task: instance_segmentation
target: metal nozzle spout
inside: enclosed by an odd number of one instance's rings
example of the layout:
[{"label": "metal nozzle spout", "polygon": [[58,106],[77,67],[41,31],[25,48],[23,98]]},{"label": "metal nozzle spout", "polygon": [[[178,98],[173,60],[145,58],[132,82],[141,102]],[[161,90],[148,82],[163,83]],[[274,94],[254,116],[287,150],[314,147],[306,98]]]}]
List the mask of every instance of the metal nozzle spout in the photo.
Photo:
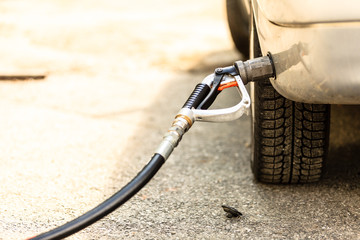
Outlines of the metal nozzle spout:
[{"label": "metal nozzle spout", "polygon": [[269,54],[266,56],[248,60],[244,62],[242,61],[236,61],[234,64],[237,69],[242,80],[245,85],[250,82],[255,81],[257,81],[267,79],[272,77],[276,77],[275,70],[272,60],[271,55]]}]

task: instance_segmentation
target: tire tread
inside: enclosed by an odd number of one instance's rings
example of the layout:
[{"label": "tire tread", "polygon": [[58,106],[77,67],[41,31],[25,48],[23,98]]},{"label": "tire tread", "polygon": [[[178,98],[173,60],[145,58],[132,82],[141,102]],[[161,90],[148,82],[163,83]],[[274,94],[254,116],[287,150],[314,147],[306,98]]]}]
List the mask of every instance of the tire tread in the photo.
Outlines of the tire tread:
[{"label": "tire tread", "polygon": [[321,178],[327,155],[329,125],[329,105],[319,104],[310,104],[295,102],[282,97],[272,86],[269,80],[255,83],[255,113],[254,136],[253,170],[258,180],[269,183],[305,183],[316,182]]}]

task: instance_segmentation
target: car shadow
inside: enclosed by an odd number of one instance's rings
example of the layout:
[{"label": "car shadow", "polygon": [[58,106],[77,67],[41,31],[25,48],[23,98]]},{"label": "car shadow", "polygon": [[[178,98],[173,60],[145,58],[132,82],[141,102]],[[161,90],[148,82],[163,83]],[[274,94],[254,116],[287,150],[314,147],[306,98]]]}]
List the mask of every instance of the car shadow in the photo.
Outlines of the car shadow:
[{"label": "car shadow", "polygon": [[330,142],[326,172],[324,176],[324,180],[352,180],[360,177],[360,120],[360,106],[354,105],[332,105],[331,109]]}]

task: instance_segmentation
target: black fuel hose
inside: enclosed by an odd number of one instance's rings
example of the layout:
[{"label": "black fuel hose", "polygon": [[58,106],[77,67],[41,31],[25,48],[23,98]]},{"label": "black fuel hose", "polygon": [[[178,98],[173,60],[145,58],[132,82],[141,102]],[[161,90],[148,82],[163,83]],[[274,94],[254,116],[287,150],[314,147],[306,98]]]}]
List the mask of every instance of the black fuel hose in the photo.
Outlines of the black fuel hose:
[{"label": "black fuel hose", "polygon": [[[224,74],[228,74],[233,75],[238,74],[239,67],[230,67],[220,68],[215,70],[215,78],[211,80],[212,88],[204,82],[197,85],[179,113],[175,118],[172,126],[168,131],[155,154],[147,165],[139,172],[137,176],[120,190],[96,207],[77,218],[54,229],[29,239],[34,240],[46,240],[61,239],[79,231],[104,217],[118,208],[138,192],[142,187],[146,185],[157,172],[164,163],[181,139],[184,133],[190,128],[194,121],[193,114],[189,114],[190,109],[194,108],[199,109],[207,109],[212,104],[216,97],[221,91],[217,89],[222,79]],[[237,61],[236,66],[243,66],[244,71],[252,69],[250,65],[259,66],[257,69],[267,69],[267,71],[261,72],[261,76],[256,76],[257,81],[261,77],[267,80],[271,71],[271,76],[274,76],[274,67],[270,58],[266,57],[258,58],[246,64],[241,65]],[[254,77],[247,81],[253,81]]]},{"label": "black fuel hose", "polygon": [[[63,239],[83,229],[104,217],[118,208],[138,192],[142,187],[146,185],[157,172],[166,160],[161,154],[155,153],[150,161],[138,174],[134,179],[108,199],[79,217],[54,229],[31,238],[28,240],[48,240]],[[206,98],[210,91],[210,87],[206,84],[200,82],[195,88],[183,106],[183,108],[197,108],[202,101]]]},{"label": "black fuel hose", "polygon": [[164,157],[156,153],[152,158],[148,164],[141,170],[135,178],[120,190],[113,195],[108,199],[103,202],[96,207],[77,218],[61,226],[29,239],[34,240],[49,240],[62,239],[71,235],[85,228],[95,222],[99,220],[107,215],[112,212],[123,204],[138,192],[142,187],[148,183],[161,167],[165,161]]}]

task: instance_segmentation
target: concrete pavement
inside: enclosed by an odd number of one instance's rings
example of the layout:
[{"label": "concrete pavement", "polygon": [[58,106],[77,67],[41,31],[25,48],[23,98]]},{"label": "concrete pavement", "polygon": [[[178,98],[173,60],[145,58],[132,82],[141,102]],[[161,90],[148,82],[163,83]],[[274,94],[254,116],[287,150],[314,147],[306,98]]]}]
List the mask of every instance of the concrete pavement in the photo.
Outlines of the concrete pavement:
[{"label": "concrete pavement", "polygon": [[[2,11],[0,49],[2,56],[0,74],[26,73],[47,74],[46,80],[18,81],[0,81],[0,88],[0,165],[0,239],[22,239],[47,230],[70,220],[95,206],[118,190],[138,172],[149,159],[175,115],[195,85],[218,66],[227,66],[240,57],[233,49],[227,28],[223,1],[135,1],[131,2],[113,1],[57,1],[47,2],[38,1],[5,1],[0,3]],[[290,186],[266,185],[254,182],[249,165],[250,143],[250,118],[246,117],[234,122],[223,124],[196,123],[154,179],[137,195],[117,211],[68,239],[360,239],[359,221],[360,215],[360,163],[358,155],[359,107],[335,106],[333,112],[330,159],[325,179],[318,184]],[[233,206],[244,214],[240,219],[227,219],[221,207],[222,203]],[[234,105],[236,93],[231,91],[220,95],[218,107]]]}]

